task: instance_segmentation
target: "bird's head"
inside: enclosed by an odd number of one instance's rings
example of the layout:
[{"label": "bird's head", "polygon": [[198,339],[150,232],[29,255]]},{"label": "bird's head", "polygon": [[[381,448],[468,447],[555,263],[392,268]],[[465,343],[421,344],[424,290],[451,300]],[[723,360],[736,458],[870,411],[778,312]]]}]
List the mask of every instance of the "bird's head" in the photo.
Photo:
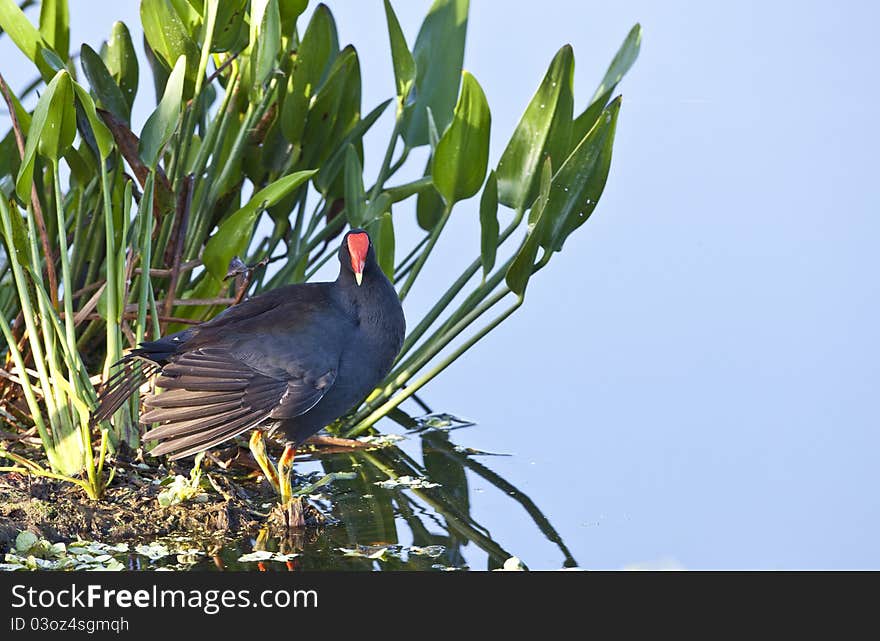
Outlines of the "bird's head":
[{"label": "bird's head", "polygon": [[339,258],[342,270],[350,271],[353,275],[358,286],[362,283],[365,271],[375,263],[375,255],[369,235],[363,229],[353,229],[344,236],[339,252]]}]

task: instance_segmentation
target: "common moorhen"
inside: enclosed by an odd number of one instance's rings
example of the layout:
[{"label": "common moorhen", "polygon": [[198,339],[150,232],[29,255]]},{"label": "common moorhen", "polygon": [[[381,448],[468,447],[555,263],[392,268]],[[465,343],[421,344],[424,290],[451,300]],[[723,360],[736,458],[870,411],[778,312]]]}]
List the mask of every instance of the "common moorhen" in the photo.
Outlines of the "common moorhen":
[{"label": "common moorhen", "polygon": [[141,424],[159,423],[142,437],[145,441],[160,440],[151,455],[171,454],[171,460],[195,454],[263,424],[279,427],[294,447],[357,405],[388,372],[403,343],[406,322],[396,291],[378,265],[368,233],[356,228],[345,235],[339,251],[340,272],[335,282],[295,284],[265,292],[228,309],[206,323],[140,345],[119,361],[122,367],[108,382],[92,418],[93,423],[107,419],[148,379],[158,373],[156,386],[166,391],[147,397]]}]

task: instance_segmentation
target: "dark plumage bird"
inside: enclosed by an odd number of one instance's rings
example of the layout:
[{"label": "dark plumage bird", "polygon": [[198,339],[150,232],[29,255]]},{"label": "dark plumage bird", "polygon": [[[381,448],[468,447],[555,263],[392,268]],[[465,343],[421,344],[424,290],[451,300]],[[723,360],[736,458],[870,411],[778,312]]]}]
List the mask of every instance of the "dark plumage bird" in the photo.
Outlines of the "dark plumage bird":
[{"label": "dark plumage bird", "polygon": [[208,322],[139,346],[119,361],[122,367],[107,383],[92,418],[93,423],[108,419],[147,379],[159,373],[156,386],[166,391],[148,397],[140,421],[144,424],[158,423],[142,439],[161,441],[151,455],[171,454],[171,459],[178,459],[212,447],[260,425],[277,425],[294,447],[357,405],[387,374],[402,345],[405,331],[404,313],[395,290],[378,265],[368,233],[354,229],[345,236],[339,251],[340,269],[337,281],[290,285],[265,292],[226,310]]}]

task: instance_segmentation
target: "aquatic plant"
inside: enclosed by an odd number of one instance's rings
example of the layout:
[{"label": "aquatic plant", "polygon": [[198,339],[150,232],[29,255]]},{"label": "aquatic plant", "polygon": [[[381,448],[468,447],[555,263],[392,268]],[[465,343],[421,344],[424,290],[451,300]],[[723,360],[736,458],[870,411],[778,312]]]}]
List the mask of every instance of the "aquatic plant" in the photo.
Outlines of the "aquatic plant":
[{"label": "aquatic plant", "polygon": [[[363,434],[427,384],[522,305],[528,283],[596,209],[608,175],[621,100],[614,91],[638,55],[642,30],[633,27],[584,110],[574,112],[572,47],[564,45],[554,57],[498,162],[490,168],[491,113],[479,81],[462,67],[469,8],[467,0],[435,0],[411,47],[388,0],[384,4],[397,95],[362,110],[360,61],[354,46],[340,46],[334,17],[326,4],[316,6],[306,21],[307,0],[141,1],[140,11],[150,69],[140,69],[128,26],[116,22],[106,43],[71,54],[67,0],[43,0],[36,27],[13,0],[0,0],[0,26],[34,67],[38,79],[18,95],[0,80],[13,125],[0,143],[0,324],[5,354],[0,381],[2,418],[18,430],[35,426],[46,455],[46,466],[2,449],[13,470],[71,480],[97,499],[109,481],[104,469],[108,451],[122,444],[138,447],[137,402],[126,404],[112,419],[93,428],[88,421],[97,388],[113,376],[111,366],[128,346],[209,318],[255,292],[312,278],[335,254],[334,240],[346,225],[370,230],[380,263],[404,301],[417,284],[453,212],[464,201],[479,196],[480,254],[455,278],[421,319],[414,319],[395,368],[361,406],[329,429],[346,437]],[[364,136],[389,111],[394,125],[376,177],[364,176]],[[134,98],[146,83],[154,88],[158,104],[144,124],[131,121]],[[415,148],[431,150],[422,179],[393,183]],[[413,213],[423,233],[411,248],[398,246],[394,221]],[[35,90],[40,95],[32,111],[22,105]],[[278,491],[292,492],[282,475]]]}]

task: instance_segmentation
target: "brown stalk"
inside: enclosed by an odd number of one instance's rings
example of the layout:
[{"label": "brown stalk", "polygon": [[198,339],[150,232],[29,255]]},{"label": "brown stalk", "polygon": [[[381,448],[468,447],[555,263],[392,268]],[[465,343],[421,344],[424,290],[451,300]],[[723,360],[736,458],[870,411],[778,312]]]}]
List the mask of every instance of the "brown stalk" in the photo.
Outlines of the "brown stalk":
[{"label": "brown stalk", "polygon": [[[184,179],[177,203],[176,217],[173,224],[171,236],[175,241],[166,248],[165,263],[171,263],[171,273],[163,308],[164,315],[167,317],[171,316],[180,273],[181,261],[184,248],[184,242],[188,227],[188,222],[193,196],[193,175],[189,174]],[[162,325],[162,334],[167,328],[167,323]],[[173,254],[169,256],[169,250],[173,250]]]}]

